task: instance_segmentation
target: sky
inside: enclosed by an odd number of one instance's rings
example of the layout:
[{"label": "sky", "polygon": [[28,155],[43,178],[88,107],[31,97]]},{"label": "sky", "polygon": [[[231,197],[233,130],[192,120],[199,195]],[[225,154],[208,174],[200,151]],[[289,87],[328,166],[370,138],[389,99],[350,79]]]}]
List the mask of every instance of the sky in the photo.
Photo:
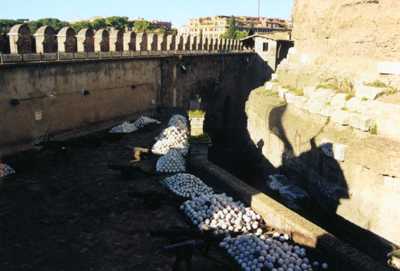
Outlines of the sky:
[{"label": "sky", "polygon": [[[234,15],[257,16],[258,12],[258,0],[106,0],[22,0],[18,1],[14,0],[0,0],[1,4],[0,13],[0,19],[35,19],[52,17],[68,21],[87,19],[96,16],[126,16],[133,19],[138,18],[152,19],[167,21],[171,21],[175,27],[183,26],[190,18],[205,16],[224,15]],[[286,19],[290,17],[293,0],[261,0],[261,15],[268,17],[276,17]]]}]

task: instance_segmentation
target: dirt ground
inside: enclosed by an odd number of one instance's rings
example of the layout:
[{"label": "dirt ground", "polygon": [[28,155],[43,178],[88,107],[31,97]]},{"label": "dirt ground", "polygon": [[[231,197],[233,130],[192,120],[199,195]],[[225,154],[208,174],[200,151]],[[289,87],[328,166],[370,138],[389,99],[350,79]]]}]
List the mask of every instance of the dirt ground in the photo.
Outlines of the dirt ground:
[{"label": "dirt ground", "polygon": [[[155,233],[178,227],[190,229],[191,227],[179,211],[179,202],[159,184],[160,176],[144,176],[128,177],[108,168],[109,163],[126,163],[130,158],[130,151],[126,146],[149,146],[161,129],[157,128],[150,130],[142,131],[120,138],[104,137],[105,133],[101,133],[71,141],[65,144],[52,144],[43,150],[19,155],[8,161],[17,171],[16,175],[0,181],[0,271],[18,270],[65,271],[94,270],[98,271],[139,270],[172,270],[175,258],[174,253],[164,252],[163,247],[191,238],[176,235],[170,236]],[[192,270],[234,270],[228,258],[214,245],[207,256],[203,256],[198,249],[194,251]]]}]

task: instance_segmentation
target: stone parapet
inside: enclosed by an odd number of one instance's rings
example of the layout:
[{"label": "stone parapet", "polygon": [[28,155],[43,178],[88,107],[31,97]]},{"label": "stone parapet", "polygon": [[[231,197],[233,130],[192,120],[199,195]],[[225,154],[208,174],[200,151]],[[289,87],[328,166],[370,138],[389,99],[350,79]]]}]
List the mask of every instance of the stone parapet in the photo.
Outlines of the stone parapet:
[{"label": "stone parapet", "polygon": [[[76,33],[73,28],[68,26],[64,27],[56,33],[54,29],[48,26],[42,26],[33,36],[27,24],[20,24],[13,26],[8,34],[8,39],[4,39],[9,45],[10,54],[46,54],[51,53],[102,52],[153,51],[236,51],[242,50],[238,40],[212,39],[204,36],[176,35],[168,35],[152,33],[136,33],[132,31],[124,31],[113,28],[109,29],[100,29],[94,32],[92,29],[83,29]],[[4,56],[4,53],[2,59],[12,59],[12,57]]]}]

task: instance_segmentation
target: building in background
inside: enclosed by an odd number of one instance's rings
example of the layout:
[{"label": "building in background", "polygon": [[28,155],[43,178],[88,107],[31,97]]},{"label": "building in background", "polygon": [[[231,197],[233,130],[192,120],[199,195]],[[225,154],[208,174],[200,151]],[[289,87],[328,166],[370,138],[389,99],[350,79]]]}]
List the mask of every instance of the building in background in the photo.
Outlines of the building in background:
[{"label": "building in background", "polygon": [[260,34],[255,34],[242,39],[241,41],[246,49],[250,50],[254,50],[265,62],[269,68],[273,71],[275,71],[277,67],[287,56],[290,48],[294,46],[294,43],[291,39],[291,33],[288,31],[285,32],[281,31],[279,32],[275,32]]},{"label": "building in background", "polygon": [[[213,17],[203,17],[191,19],[189,21],[185,26],[181,27],[178,31],[179,34],[186,35],[202,35],[207,36],[211,38],[219,38],[227,31],[229,27],[229,23],[232,16],[215,16]],[[266,33],[276,31],[286,31],[290,30],[289,23],[288,21],[282,19],[261,17],[235,16],[236,27],[238,31],[243,31],[248,32],[252,30],[256,33]]]}]

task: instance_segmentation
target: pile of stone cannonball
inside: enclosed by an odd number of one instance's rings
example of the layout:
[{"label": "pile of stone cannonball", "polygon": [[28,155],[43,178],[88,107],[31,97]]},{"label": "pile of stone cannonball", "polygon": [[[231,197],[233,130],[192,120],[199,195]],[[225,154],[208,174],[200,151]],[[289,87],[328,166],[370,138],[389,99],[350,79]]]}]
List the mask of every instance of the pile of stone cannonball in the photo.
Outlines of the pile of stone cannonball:
[{"label": "pile of stone cannonball", "polygon": [[181,115],[177,114],[171,117],[168,123],[168,126],[171,127],[175,127],[181,130],[186,130],[187,133],[188,131],[188,122],[187,118]]},{"label": "pile of stone cannonball", "polygon": [[220,244],[235,261],[240,265],[243,270],[248,271],[252,270],[257,271],[265,270],[280,271],[310,271],[316,269],[328,269],[328,265],[324,262],[321,266],[317,261],[312,263],[306,255],[306,250],[298,245],[293,245],[289,243],[287,238],[278,235],[278,237],[272,238],[264,234],[260,236],[257,236],[253,234],[246,234],[236,237],[237,238],[226,237]]},{"label": "pile of stone cannonball", "polygon": [[200,179],[193,175],[184,173],[180,173],[170,177],[165,178],[162,182],[163,186],[164,185],[175,194],[181,197],[188,198],[194,198],[203,195],[208,195],[214,193],[212,188],[208,186]]},{"label": "pile of stone cannonball", "polygon": [[185,172],[186,170],[186,163],[185,159],[181,153],[177,150],[175,149],[171,149],[167,154],[159,158],[156,164],[156,171],[160,173],[176,173]]},{"label": "pile of stone cannonball", "polygon": [[252,232],[261,235],[264,227],[264,223],[261,217],[250,208],[246,208],[243,203],[236,201],[224,194],[215,194],[211,195],[203,195],[186,202],[180,207],[189,218],[200,230],[205,231],[212,230],[215,234],[238,233],[245,233]]},{"label": "pile of stone cannonball", "polygon": [[6,164],[4,164],[0,162],[0,178],[15,174],[16,173],[14,169],[8,165]]},{"label": "pile of stone cannonball", "polygon": [[172,148],[180,151],[184,155],[188,154],[189,145],[188,140],[188,136],[187,132],[181,130],[176,127],[172,126],[163,130],[163,131],[157,139],[157,141],[152,148],[152,153],[160,155],[164,155]]},{"label": "pile of stone cannonball", "polygon": [[187,120],[184,116],[178,115],[174,115],[169,121],[167,128],[163,130],[161,134],[156,138],[157,142],[153,145],[152,152],[159,155],[165,155],[171,149],[175,149],[180,151],[183,155],[187,155],[189,149],[188,132],[188,125]]}]

